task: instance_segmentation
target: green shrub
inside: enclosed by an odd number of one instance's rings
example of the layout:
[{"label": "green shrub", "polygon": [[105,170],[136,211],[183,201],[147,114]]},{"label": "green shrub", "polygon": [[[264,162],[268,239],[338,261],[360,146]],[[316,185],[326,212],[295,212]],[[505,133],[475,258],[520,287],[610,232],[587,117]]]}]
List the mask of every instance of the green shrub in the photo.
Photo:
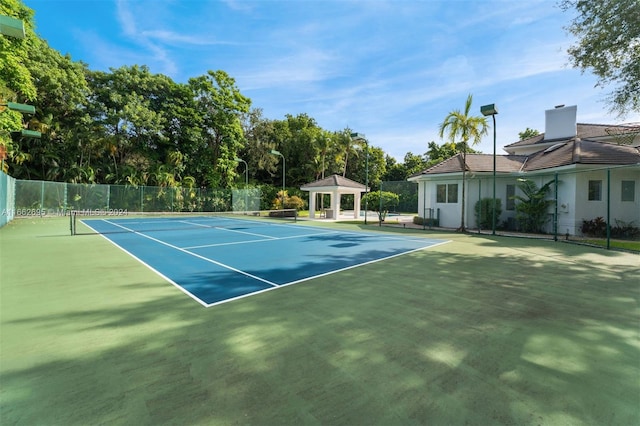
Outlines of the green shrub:
[{"label": "green shrub", "polygon": [[[476,202],[475,207],[475,215],[476,223],[479,224],[480,229],[493,229],[493,213],[494,209],[493,202],[493,198],[484,198]],[[496,227],[498,226],[500,217],[502,210],[501,199],[495,198],[495,205]]]},{"label": "green shrub", "polygon": [[589,236],[598,237],[602,237],[606,236],[606,232],[607,226],[606,222],[603,217],[596,217],[595,219],[589,220],[583,220],[582,224],[581,229],[582,234]]},{"label": "green shrub", "polygon": [[305,201],[301,198],[295,195],[288,197],[286,197],[285,202],[285,208],[288,209],[293,209],[300,210],[304,209],[305,205]]},{"label": "green shrub", "polygon": [[390,207],[397,205],[399,201],[399,196],[395,193],[384,191],[376,191],[365,194],[362,199],[361,204],[362,206],[366,205],[369,210],[378,212],[379,219],[382,223],[385,219]]},{"label": "green shrub", "polygon": [[417,225],[421,225],[433,227],[438,227],[439,225],[439,220],[436,218],[423,218],[419,216],[414,216],[413,219],[413,223]]},{"label": "green shrub", "polygon": [[616,225],[611,228],[611,237],[621,239],[631,239],[631,240],[640,238],[640,228],[634,226],[634,222],[625,222],[621,220],[615,219]]}]

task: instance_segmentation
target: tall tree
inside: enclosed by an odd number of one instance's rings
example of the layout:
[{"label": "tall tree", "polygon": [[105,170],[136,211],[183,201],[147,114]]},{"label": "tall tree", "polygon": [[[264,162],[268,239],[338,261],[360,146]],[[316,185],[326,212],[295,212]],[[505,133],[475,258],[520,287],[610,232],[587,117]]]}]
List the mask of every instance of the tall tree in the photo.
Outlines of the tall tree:
[{"label": "tall tree", "polygon": [[[27,63],[32,47],[31,43],[37,39],[33,29],[33,10],[27,7],[20,0],[1,0],[0,5],[0,14],[22,21],[25,27],[26,39],[21,39],[5,36],[0,36],[0,103],[13,102],[25,103],[37,99],[37,90]],[[20,166],[32,157],[26,152],[22,151],[13,142],[10,134],[23,128],[23,117],[20,113],[8,110],[4,107],[0,107],[0,150],[9,154],[9,160],[15,165]]]},{"label": "tall tree", "polygon": [[277,159],[273,157],[270,153],[284,137],[276,136],[277,130],[282,130],[282,126],[278,126],[275,120],[271,120],[263,117],[262,109],[256,108],[242,115],[242,123],[244,135],[246,140],[245,144],[238,153],[239,157],[247,162],[249,173],[249,178],[261,182],[271,181],[273,177],[272,175],[277,167]]},{"label": "tall tree", "polygon": [[32,157],[30,164],[31,178],[50,180],[92,181],[96,175],[87,163],[82,164],[83,145],[91,142],[84,130],[88,121],[85,104],[89,90],[85,77],[86,68],[84,64],[72,61],[70,56],[61,54],[48,46],[45,40],[36,39],[31,42],[32,49],[27,64],[37,90],[37,99],[31,103],[36,107],[36,112],[29,122],[29,127],[42,133],[41,139],[20,140],[20,144],[28,150]]},{"label": "tall tree", "polygon": [[288,129],[289,137],[280,144],[278,149],[285,156],[287,163],[286,169],[288,186],[299,186],[314,180],[317,172],[316,162],[319,157],[319,149],[316,142],[322,133],[322,129],[317,124],[315,120],[306,114],[299,114],[295,116],[287,114],[285,124]]},{"label": "tall tree", "polygon": [[[384,151],[381,148],[369,145],[368,160],[367,157],[366,147],[362,146],[362,152],[356,157],[354,157],[352,163],[353,169],[350,167],[348,175],[346,177],[360,183],[364,184],[367,179],[371,190],[376,190],[380,188],[380,185],[386,173],[386,168],[387,164]],[[367,162],[368,164],[368,173],[367,170]]]},{"label": "tall tree", "polygon": [[578,39],[568,50],[573,66],[583,71],[590,70],[599,78],[596,86],[604,87],[611,84],[615,86],[608,99],[612,111],[617,112],[620,117],[624,117],[631,111],[640,112],[640,2],[636,0],[560,0],[560,7],[565,11],[574,9],[577,14],[566,29]]},{"label": "tall tree", "polygon": [[426,168],[431,167],[462,152],[464,147],[467,151],[467,153],[477,153],[479,152],[470,147],[469,147],[462,143],[446,142],[441,145],[437,145],[434,141],[428,143],[428,150],[426,154],[427,159]]},{"label": "tall tree", "polygon": [[488,127],[487,122],[485,117],[475,116],[471,115],[472,95],[469,93],[463,111],[458,110],[454,110],[449,113],[439,127],[439,134],[441,138],[447,137],[453,143],[457,137],[461,140],[462,148],[462,183],[461,206],[461,224],[459,229],[460,233],[465,231],[465,196],[466,174],[466,158],[468,142],[471,141],[474,145],[479,143],[483,135],[487,135]]},{"label": "tall tree", "polygon": [[159,155],[159,148],[167,143],[167,138],[163,131],[166,121],[161,105],[157,105],[153,100],[162,96],[162,88],[158,87],[159,81],[168,82],[164,76],[152,75],[146,66],[126,66],[106,72],[90,72],[87,77],[92,90],[89,100],[89,112],[100,131],[95,135],[102,139],[104,148],[113,162],[113,169],[105,174],[105,180],[115,183],[146,184],[155,163],[163,161]]},{"label": "tall tree", "polygon": [[9,88],[18,98],[18,100],[34,100],[37,96],[37,91],[30,71],[27,64],[31,48],[30,44],[37,39],[33,29],[34,27],[33,21],[34,11],[26,6],[20,0],[3,0],[0,3],[0,14],[23,21],[26,35],[25,39],[21,39],[5,36],[0,37],[0,88]]},{"label": "tall tree", "polygon": [[335,141],[331,132],[324,130],[322,130],[315,140],[315,142],[318,152],[317,158],[315,159],[316,167],[316,172],[315,179],[325,178],[325,171],[327,170],[328,162],[327,156],[330,156],[332,151],[335,147]]},{"label": "tall tree", "polygon": [[405,168],[403,163],[398,163],[396,159],[386,154],[385,158],[386,166],[385,170],[386,170],[382,180],[386,182],[393,181],[404,181],[408,176]]},{"label": "tall tree", "polygon": [[413,174],[421,171],[425,169],[428,162],[425,160],[425,156],[413,154],[412,152],[406,152],[404,159],[404,165],[406,172],[407,177]]},{"label": "tall tree", "polygon": [[244,138],[241,122],[241,114],[250,112],[251,100],[243,95],[236,86],[235,80],[222,70],[210,71],[205,75],[189,80],[189,84],[193,91],[197,107],[201,115],[200,123],[202,127],[201,136],[209,148],[211,155],[211,171],[208,176],[208,182],[211,187],[224,187],[231,184],[236,174],[236,163],[235,158],[242,147]]},{"label": "tall tree", "polygon": [[341,157],[343,162],[343,177],[346,177],[349,164],[349,158],[352,156],[358,156],[358,148],[362,148],[364,146],[364,142],[361,140],[356,140],[354,141],[351,137],[351,131],[347,128],[341,132],[336,134],[337,139],[337,143],[342,147]]},{"label": "tall tree", "polygon": [[523,140],[539,135],[539,131],[528,127],[523,131],[518,133],[519,139]]}]

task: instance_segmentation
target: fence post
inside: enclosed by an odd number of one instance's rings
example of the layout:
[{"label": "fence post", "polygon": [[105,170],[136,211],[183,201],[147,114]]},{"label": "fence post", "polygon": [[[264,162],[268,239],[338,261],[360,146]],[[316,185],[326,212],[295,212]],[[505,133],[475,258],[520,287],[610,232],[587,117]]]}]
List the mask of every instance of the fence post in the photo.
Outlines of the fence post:
[{"label": "fence post", "polygon": [[426,204],[426,197],[427,193],[426,188],[426,182],[423,182],[423,230],[427,229],[426,228],[426,222],[427,218],[426,211],[427,211]]},{"label": "fence post", "polygon": [[479,213],[477,219],[478,234],[482,233],[481,232],[482,215],[483,211],[481,190],[481,180],[479,177],[478,181],[479,187],[479,196],[478,200],[479,204]]},{"label": "fence post", "polygon": [[378,213],[379,217],[379,225],[381,228],[382,224],[382,184],[381,182],[379,193],[379,209]]},{"label": "fence post", "polygon": [[65,215],[68,207],[68,183],[65,182],[64,185],[64,189],[63,194],[64,192],[63,199],[64,197],[63,211]]},{"label": "fence post", "polygon": [[44,199],[45,185],[45,181],[41,181],[41,196],[39,212],[40,210],[40,215],[42,218],[42,211],[44,204]]},{"label": "fence post", "polygon": [[608,251],[610,248],[611,226],[610,221],[610,198],[611,200],[610,193],[610,188],[611,172],[610,174],[611,169],[607,169],[607,217],[606,232],[607,242],[606,247]]},{"label": "fence post", "polygon": [[555,197],[554,218],[553,230],[554,234],[554,241],[558,241],[557,233],[558,235],[558,174],[556,171],[555,176]]}]

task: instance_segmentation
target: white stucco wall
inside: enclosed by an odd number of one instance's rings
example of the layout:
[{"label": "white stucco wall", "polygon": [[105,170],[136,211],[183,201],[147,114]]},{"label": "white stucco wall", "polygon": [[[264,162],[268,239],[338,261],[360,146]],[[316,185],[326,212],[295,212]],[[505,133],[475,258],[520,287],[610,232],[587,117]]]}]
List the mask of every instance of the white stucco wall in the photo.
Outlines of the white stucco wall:
[{"label": "white stucco wall", "polygon": [[[600,217],[607,218],[607,169],[588,170],[571,167],[558,171],[558,203],[557,230],[559,234],[580,235],[583,220],[590,220]],[[438,179],[432,176],[433,180],[419,181],[418,206],[418,216],[425,217],[424,208],[440,209],[440,227],[455,228],[460,226],[462,179]],[[612,226],[616,226],[616,220],[640,226],[640,167],[611,168],[611,195],[609,207]],[[521,175],[498,176],[496,180],[496,195],[502,202],[502,212],[495,224],[499,227],[510,218],[515,218],[516,210],[506,210],[507,202],[506,188],[508,184],[516,185],[516,195],[523,195],[517,187],[518,177],[530,179],[539,187],[554,179],[556,172],[551,170],[544,173]],[[471,229],[477,228],[474,207],[479,198],[490,198],[493,194],[493,181],[491,175],[477,176],[471,175],[466,184],[466,206],[465,226]],[[436,203],[437,185],[458,183],[458,203]],[[588,201],[588,180],[602,180],[602,196],[600,201]],[[622,202],[622,180],[634,182],[634,200]],[[554,233],[554,223],[555,205],[551,205],[548,210],[548,220],[544,228],[547,233]],[[551,184],[547,199],[555,199],[555,185]]]},{"label": "white stucco wall", "polygon": [[[616,220],[628,223],[633,222],[635,226],[640,226],[640,169],[623,168],[619,169],[611,169],[610,176],[610,199],[607,198],[608,178],[606,170],[592,171],[578,174],[576,181],[576,207],[575,226],[578,234],[583,220],[590,220],[600,217],[607,219],[607,206],[609,206],[611,225],[616,227]],[[602,195],[600,200],[588,200],[589,180],[602,181]],[[635,186],[634,201],[622,201],[622,180],[633,181]]]}]

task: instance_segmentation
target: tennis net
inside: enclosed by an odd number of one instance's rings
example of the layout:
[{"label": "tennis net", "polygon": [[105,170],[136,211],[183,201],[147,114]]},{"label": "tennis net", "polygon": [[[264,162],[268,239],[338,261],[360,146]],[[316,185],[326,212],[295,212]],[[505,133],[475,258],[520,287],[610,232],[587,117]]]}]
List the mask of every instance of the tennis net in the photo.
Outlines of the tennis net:
[{"label": "tennis net", "polygon": [[281,209],[279,210],[216,212],[154,213],[131,213],[123,211],[78,210],[70,211],[70,223],[71,235],[107,234],[116,233],[141,233],[159,231],[175,231],[193,229],[213,229],[220,228],[241,229],[251,227],[297,222],[297,209]]}]

